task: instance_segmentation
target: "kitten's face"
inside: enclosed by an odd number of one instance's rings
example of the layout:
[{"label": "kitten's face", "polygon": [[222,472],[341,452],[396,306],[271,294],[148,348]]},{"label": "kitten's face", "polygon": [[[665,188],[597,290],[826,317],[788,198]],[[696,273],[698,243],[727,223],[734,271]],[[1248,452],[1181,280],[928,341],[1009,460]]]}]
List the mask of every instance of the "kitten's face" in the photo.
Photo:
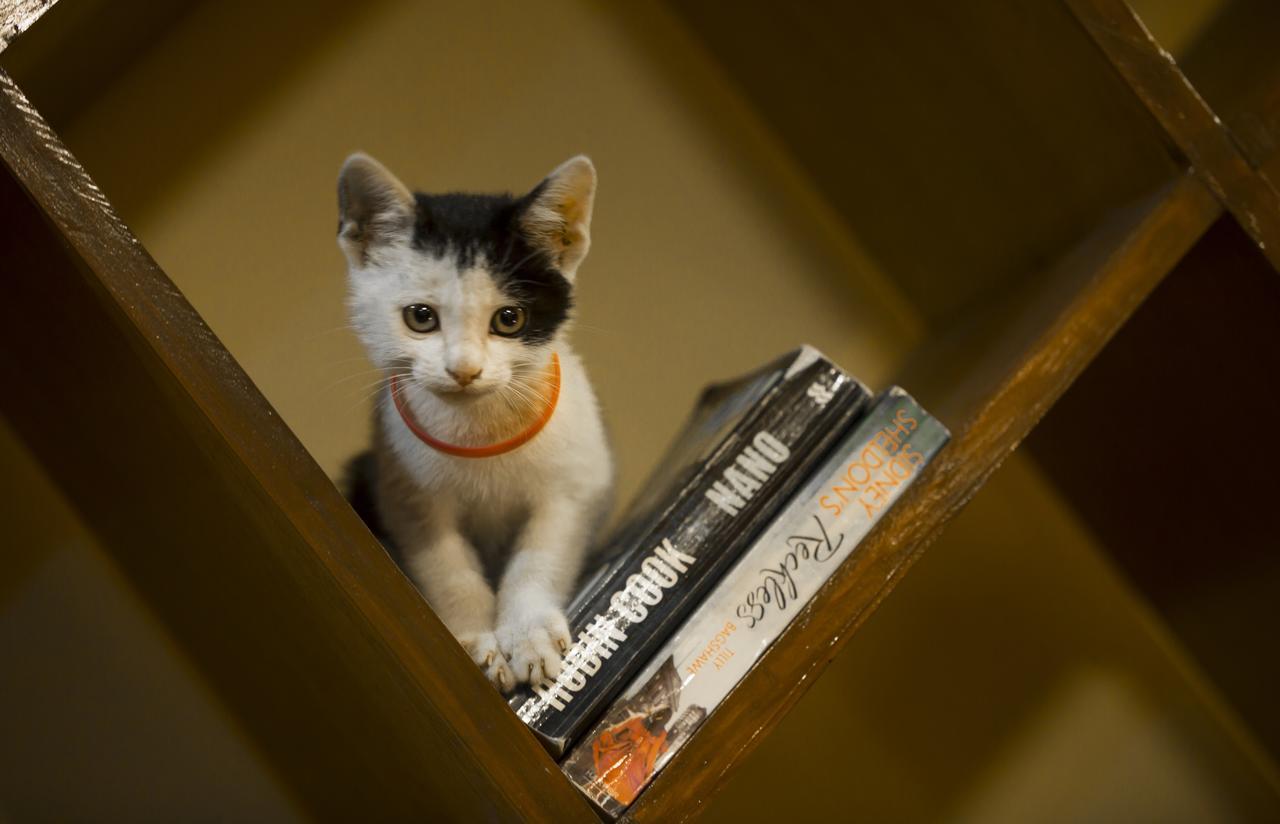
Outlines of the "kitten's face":
[{"label": "kitten's face", "polygon": [[445,401],[462,402],[503,390],[527,397],[538,392],[538,380],[572,305],[572,281],[589,243],[588,228],[595,181],[594,171],[586,157],[569,160],[528,195],[413,195],[371,158],[357,155],[349,159],[340,178],[340,243],[349,261],[349,307],[356,331],[377,366],[410,378]]},{"label": "kitten's face", "polygon": [[519,289],[514,289],[501,259],[492,262],[487,255],[468,260],[450,252],[439,256],[408,245],[381,255],[376,263],[353,275],[349,303],[358,334],[377,366],[411,375],[420,385],[449,400],[484,394],[509,385],[513,373],[535,374],[546,365],[549,348],[570,307],[570,284],[554,270],[540,272]]}]

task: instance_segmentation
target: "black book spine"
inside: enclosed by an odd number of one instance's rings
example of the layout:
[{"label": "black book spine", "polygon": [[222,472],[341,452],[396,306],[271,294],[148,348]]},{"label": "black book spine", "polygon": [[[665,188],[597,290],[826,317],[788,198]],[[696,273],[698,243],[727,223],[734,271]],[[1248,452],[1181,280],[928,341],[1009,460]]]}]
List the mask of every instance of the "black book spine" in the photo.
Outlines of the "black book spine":
[{"label": "black book spine", "polygon": [[517,695],[512,703],[520,716],[557,757],[601,712],[774,515],[838,438],[865,410],[869,397],[864,387],[826,359],[819,358],[782,381],[722,443],[662,522],[648,533],[569,618],[575,644],[566,652],[559,675]]}]

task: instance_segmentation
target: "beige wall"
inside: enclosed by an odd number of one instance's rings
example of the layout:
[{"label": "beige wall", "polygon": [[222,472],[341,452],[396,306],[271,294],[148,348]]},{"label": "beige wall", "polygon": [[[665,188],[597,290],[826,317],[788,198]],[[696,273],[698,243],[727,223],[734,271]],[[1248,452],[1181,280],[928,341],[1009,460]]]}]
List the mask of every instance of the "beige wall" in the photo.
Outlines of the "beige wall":
[{"label": "beige wall", "polygon": [[[912,341],[918,324],[765,129],[667,16],[648,6],[620,13],[607,6],[571,1],[506,4],[498,14],[487,4],[402,2],[364,5],[358,18],[331,13],[333,29],[312,34],[317,43],[274,72],[251,55],[273,48],[295,11],[227,1],[201,6],[164,44],[74,123],[66,138],[109,194],[120,189],[123,215],[325,468],[332,471],[366,442],[368,366],[344,324],[342,260],[334,241],[336,172],[347,152],[361,148],[380,158],[410,184],[426,190],[525,189],[577,151],[591,154],[600,172],[592,252],[581,272],[576,343],[588,363],[617,442],[624,494],[632,490],[706,381],[746,370],[801,342],[812,341],[867,380],[881,383]],[[223,33],[246,58],[226,61]],[[191,77],[196,87],[188,99],[171,102]]]},{"label": "beige wall", "polygon": [[[922,333],[918,319],[784,151],[717,69],[659,6],[565,0],[495,4],[462,3],[262,4],[218,1],[198,7],[68,126],[64,136],[143,240],[326,470],[333,472],[366,441],[369,371],[343,319],[342,259],[334,244],[334,176],[346,152],[364,148],[423,189],[525,187],[573,152],[591,153],[601,174],[593,250],[581,273],[576,344],[587,360],[616,440],[624,495],[635,489],[705,381],[743,371],[802,341],[815,343],[863,378],[879,386]],[[1065,506],[1029,463],[1018,459],[999,473],[712,806],[712,818],[750,820],[770,816],[1021,821],[1050,808],[1060,818],[1231,819],[1272,799],[1195,673],[1158,636]],[[173,786],[219,798],[231,814],[236,794],[219,794],[229,776],[242,776],[249,804],[283,817],[289,805],[228,719],[79,528],[74,563],[66,536],[41,527],[71,517],[23,458],[5,466],[15,498],[47,504],[42,515],[4,521],[5,541],[31,550],[0,592],[0,623],[19,661],[79,660],[91,644],[78,629],[38,635],[85,586],[98,591],[81,622],[105,621],[137,653],[115,665],[119,687],[103,687],[77,711],[92,722],[159,693],[184,706],[171,723],[202,743],[205,763],[171,756],[161,741],[122,751],[108,734],[77,738],[78,776],[94,776],[93,757],[115,758],[139,771],[160,758],[171,766]],[[30,681],[1,701],[6,712],[44,700]],[[109,789],[89,783],[78,791],[101,798]]]}]

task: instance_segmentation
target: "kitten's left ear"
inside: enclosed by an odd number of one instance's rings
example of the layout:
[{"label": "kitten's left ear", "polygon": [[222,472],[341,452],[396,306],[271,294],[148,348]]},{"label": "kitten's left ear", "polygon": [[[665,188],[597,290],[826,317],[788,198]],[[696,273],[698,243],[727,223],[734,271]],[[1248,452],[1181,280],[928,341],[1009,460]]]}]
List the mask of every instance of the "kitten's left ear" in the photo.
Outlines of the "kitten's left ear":
[{"label": "kitten's left ear", "polygon": [[529,194],[530,201],[520,217],[521,227],[532,243],[548,253],[566,279],[572,282],[578,267],[587,254],[590,243],[590,223],[596,186],[596,172],[591,160],[584,155],[577,155],[559,166]]}]

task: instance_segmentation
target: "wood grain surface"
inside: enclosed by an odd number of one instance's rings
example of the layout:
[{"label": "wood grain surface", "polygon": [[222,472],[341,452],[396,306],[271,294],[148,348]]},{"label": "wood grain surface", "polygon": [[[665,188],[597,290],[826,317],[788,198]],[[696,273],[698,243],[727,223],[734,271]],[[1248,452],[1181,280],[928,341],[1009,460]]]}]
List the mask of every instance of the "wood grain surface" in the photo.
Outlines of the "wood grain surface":
[{"label": "wood grain surface", "polygon": [[[1280,194],[1257,169],[1168,52],[1159,45],[1124,0],[1066,0],[1066,4],[1186,158],[1247,231],[1253,236],[1275,267],[1280,268]],[[1268,99],[1276,101],[1274,93]]]},{"label": "wood grain surface", "polygon": [[2,51],[55,4],[56,0],[0,0],[0,51]]}]

